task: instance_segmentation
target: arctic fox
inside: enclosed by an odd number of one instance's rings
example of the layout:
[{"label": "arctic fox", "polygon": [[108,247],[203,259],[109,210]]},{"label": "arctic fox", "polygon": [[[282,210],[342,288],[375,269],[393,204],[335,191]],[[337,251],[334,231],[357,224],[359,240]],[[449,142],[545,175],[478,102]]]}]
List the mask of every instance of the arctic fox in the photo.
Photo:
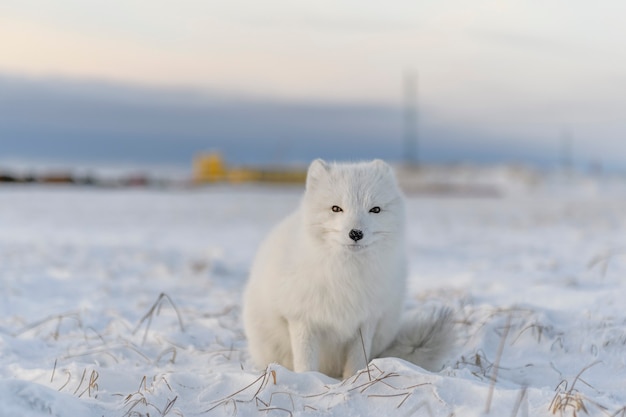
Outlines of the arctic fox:
[{"label": "arctic fox", "polygon": [[382,161],[340,164],[330,164],[318,159],[312,162],[308,170],[304,196],[298,209],[279,224],[261,245],[254,262],[244,296],[243,319],[253,363],[262,368],[274,361],[297,372],[318,371],[330,376],[347,378],[367,366],[369,360],[382,354],[387,348],[391,354],[414,361],[420,347],[424,352],[428,363],[446,338],[438,330],[446,319],[446,313],[434,318],[435,324],[429,329],[418,329],[411,323],[398,340],[406,346],[393,344],[400,330],[406,280],[405,218],[404,199],[389,165]]}]

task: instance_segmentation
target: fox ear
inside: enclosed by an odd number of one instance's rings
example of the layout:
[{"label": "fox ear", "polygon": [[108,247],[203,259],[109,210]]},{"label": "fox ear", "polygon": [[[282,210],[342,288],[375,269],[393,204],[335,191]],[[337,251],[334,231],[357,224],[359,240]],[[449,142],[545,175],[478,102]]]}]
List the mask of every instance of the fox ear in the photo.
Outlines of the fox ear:
[{"label": "fox ear", "polygon": [[388,164],[384,161],[380,159],[376,159],[371,162],[371,163],[374,167],[382,172],[389,173],[392,171],[390,165]]},{"label": "fox ear", "polygon": [[310,165],[308,169],[306,181],[306,190],[310,189],[315,183],[328,174],[330,167],[326,162],[321,159],[315,159]]}]

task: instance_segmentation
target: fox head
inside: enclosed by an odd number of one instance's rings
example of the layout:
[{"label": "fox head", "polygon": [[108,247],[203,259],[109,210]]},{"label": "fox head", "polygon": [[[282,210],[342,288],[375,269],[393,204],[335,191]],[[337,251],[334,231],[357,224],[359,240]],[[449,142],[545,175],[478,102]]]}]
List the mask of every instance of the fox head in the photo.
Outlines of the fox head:
[{"label": "fox head", "polygon": [[356,163],[327,163],[319,159],[312,162],[308,170],[303,206],[305,222],[314,239],[326,245],[330,245],[337,249],[356,253],[371,249],[403,239],[404,227],[404,199],[397,185],[394,173],[389,165],[381,160]]}]

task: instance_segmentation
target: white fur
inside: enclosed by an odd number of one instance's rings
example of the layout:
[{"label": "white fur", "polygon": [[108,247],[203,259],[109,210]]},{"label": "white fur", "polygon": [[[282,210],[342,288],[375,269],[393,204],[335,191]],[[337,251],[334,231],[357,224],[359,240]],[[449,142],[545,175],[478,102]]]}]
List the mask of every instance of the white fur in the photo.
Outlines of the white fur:
[{"label": "white fur", "polygon": [[[299,208],[276,227],[262,244],[254,261],[244,297],[243,318],[251,355],[255,364],[262,368],[275,361],[295,371],[319,371],[331,376],[347,377],[366,367],[369,360],[378,355],[391,345],[399,329],[406,281],[405,219],[404,200],[391,169],[385,162],[378,160],[363,163],[331,164],[316,159],[309,167],[305,193]],[[352,229],[362,230],[363,238],[355,242],[348,236]],[[342,207],[343,212],[333,212],[332,206]],[[380,207],[380,213],[369,212],[374,207]]]}]

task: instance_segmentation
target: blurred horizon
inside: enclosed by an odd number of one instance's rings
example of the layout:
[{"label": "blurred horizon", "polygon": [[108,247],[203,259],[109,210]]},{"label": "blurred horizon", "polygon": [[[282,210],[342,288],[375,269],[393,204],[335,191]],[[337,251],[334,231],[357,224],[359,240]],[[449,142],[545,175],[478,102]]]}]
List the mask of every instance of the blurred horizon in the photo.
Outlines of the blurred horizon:
[{"label": "blurred horizon", "polygon": [[[394,162],[403,162],[403,106],[387,105],[278,100],[213,93],[185,88],[152,87],[93,80],[78,80],[55,77],[42,78],[8,77],[0,74],[0,88],[4,91],[0,100],[0,122],[3,132],[1,164],[16,165],[31,163],[59,165],[86,164],[156,165],[187,166],[197,153],[212,151],[221,153],[228,162],[239,164],[305,164],[318,157],[331,160],[353,160],[381,158]],[[420,142],[421,163],[525,163],[545,168],[558,164],[558,152],[546,156],[527,148],[507,149],[499,146],[496,138],[467,129],[462,132],[424,120],[419,126],[419,135],[428,135],[436,140]],[[474,139],[470,147],[457,141],[458,137]]]},{"label": "blurred horizon", "polygon": [[6,0],[0,20],[0,36],[7,41],[0,59],[0,169],[5,165],[155,164],[189,167],[196,152],[219,151],[233,164],[302,164],[318,157],[333,160],[383,158],[396,163],[405,160],[405,76],[410,73],[417,79],[416,106],[417,157],[419,163],[521,164],[547,169],[568,165],[581,170],[626,172],[626,120],[623,116],[626,105],[626,52],[622,47],[626,31],[621,19],[626,6],[614,0],[598,5],[575,1],[501,3],[483,0],[469,5],[459,0],[420,4],[401,0],[392,8],[379,1],[364,4],[351,1],[340,5],[306,1],[296,4],[280,0],[260,4],[247,0],[235,3],[182,1],[177,3],[137,1],[114,3],[100,1],[88,4],[70,0],[47,3]]}]

